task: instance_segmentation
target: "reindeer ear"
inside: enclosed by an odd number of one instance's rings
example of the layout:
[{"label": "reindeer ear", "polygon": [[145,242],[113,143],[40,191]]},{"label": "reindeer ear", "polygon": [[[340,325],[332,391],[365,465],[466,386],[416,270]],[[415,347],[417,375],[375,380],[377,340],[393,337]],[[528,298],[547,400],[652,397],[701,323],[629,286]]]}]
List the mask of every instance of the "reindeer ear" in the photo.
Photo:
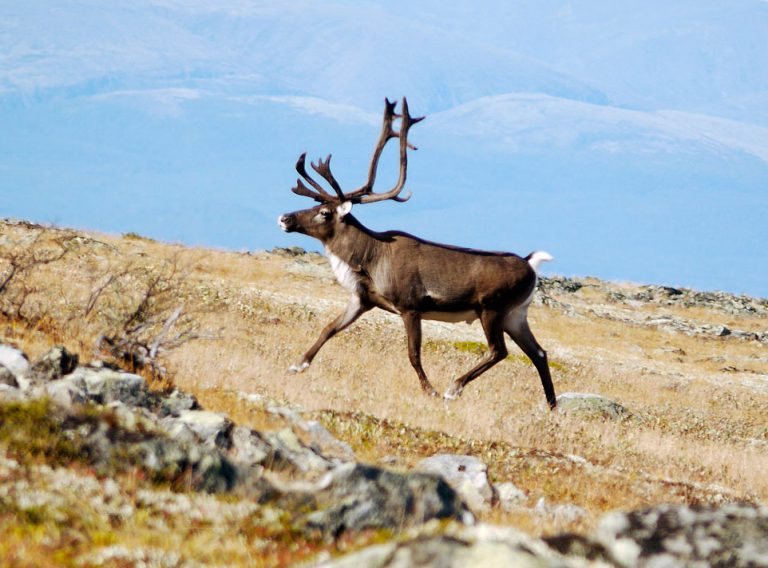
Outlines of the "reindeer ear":
[{"label": "reindeer ear", "polygon": [[349,214],[352,208],[352,201],[345,201],[338,205],[336,210],[339,218],[343,219],[347,214]]}]

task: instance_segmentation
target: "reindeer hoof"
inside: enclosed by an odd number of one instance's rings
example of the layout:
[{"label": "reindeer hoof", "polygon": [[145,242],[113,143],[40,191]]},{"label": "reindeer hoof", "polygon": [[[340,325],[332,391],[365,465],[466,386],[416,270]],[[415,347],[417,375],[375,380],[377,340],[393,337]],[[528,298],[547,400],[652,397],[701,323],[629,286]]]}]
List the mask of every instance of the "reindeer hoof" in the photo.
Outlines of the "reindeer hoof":
[{"label": "reindeer hoof", "polygon": [[306,370],[309,366],[310,364],[306,362],[304,362],[298,365],[292,365],[288,368],[288,372],[296,374],[301,373]]},{"label": "reindeer hoof", "polygon": [[457,389],[454,387],[452,387],[448,389],[443,396],[444,399],[450,401],[458,399],[461,394],[461,389]]}]

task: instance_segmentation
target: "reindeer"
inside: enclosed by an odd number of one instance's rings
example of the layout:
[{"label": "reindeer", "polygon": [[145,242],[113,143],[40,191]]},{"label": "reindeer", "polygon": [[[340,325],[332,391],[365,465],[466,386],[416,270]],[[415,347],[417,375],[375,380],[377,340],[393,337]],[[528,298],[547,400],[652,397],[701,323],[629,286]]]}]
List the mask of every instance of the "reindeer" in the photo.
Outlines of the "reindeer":
[{"label": "reindeer", "polygon": [[[417,374],[422,388],[428,395],[439,396],[429,381],[421,363],[422,320],[470,323],[479,318],[490,350],[477,365],[455,380],[443,397],[450,400],[458,398],[467,384],[504,359],[508,353],[504,337],[505,332],[532,361],[540,376],[549,407],[556,408],[556,398],[545,351],[541,348],[530,330],[527,320],[527,311],[536,287],[538,265],[553,258],[547,252],[535,252],[523,258],[512,253],[483,251],[433,243],[400,231],[375,232],[365,227],[350,213],[353,205],[390,200],[406,202],[412,194],[400,195],[406,180],[408,148],[415,149],[407,140],[410,127],[424,119],[409,115],[407,100],[402,98],[401,114],[395,113],[397,103],[385,99],[383,127],[370,162],[367,181],[356,190],[344,193],[330,170],[331,156],[310,165],[330,186],[336,195],[331,194],[305,171],[306,152],[299,157],[295,169],[312,190],[299,179],[292,192],[319,202],[315,207],[281,215],[278,223],[285,232],[298,232],[318,239],[323,245],[336,279],[349,293],[348,303],[343,312],[323,329],[318,338],[298,363],[289,368],[289,372],[301,372],[308,368],[322,346],[332,337],[349,326],[364,313],[376,307],[400,315],[407,333],[409,361]],[[399,138],[399,177],[393,188],[385,192],[373,192],[379,159],[386,144],[392,138]],[[399,133],[392,129],[394,119],[400,119]]]}]

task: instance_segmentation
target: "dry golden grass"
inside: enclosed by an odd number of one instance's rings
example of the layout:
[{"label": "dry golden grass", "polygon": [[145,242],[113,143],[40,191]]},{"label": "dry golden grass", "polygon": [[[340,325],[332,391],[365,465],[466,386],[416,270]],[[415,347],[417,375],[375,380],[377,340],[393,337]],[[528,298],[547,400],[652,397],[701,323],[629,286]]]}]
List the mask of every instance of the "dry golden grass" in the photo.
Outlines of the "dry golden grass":
[{"label": "dry golden grass", "polygon": [[[523,510],[509,513],[494,509],[483,519],[513,525],[534,534],[588,530],[605,510],[646,507],[661,502],[712,503],[731,500],[768,501],[768,411],[768,346],[755,342],[684,335],[590,315],[589,308],[607,305],[606,294],[592,286],[558,299],[576,306],[578,317],[541,304],[531,308],[531,327],[550,355],[556,391],[594,392],[617,401],[632,410],[634,418],[618,422],[549,413],[535,369],[512,347],[512,356],[471,384],[459,401],[449,403],[424,396],[406,356],[405,336],[400,320],[386,314],[371,312],[323,348],[311,368],[299,376],[286,373],[345,302],[345,292],[333,283],[322,258],[310,255],[297,258],[265,253],[247,254],[187,248],[138,239],[89,234],[65,260],[35,269],[26,276],[33,288],[24,321],[5,318],[0,335],[19,344],[33,356],[60,342],[89,359],[96,337],[104,332],[105,318],[78,315],[102,277],[129,268],[149,269],[172,261],[183,268],[177,296],[198,327],[216,338],[189,342],[165,355],[177,386],[196,394],[207,408],[229,413],[235,420],[259,428],[281,427],[280,420],[242,399],[237,393],[257,393],[304,409],[353,446],[362,461],[389,462],[406,469],[424,456],[443,451],[475,454],[485,460],[494,481],[511,481],[527,492],[529,507],[542,497],[550,504],[572,503],[587,509],[587,518],[569,523]],[[483,341],[479,326],[431,324],[425,326],[424,368],[440,392],[477,360],[473,342]],[[610,307],[631,310],[640,315],[670,315],[702,323],[722,324],[745,330],[766,331],[767,319],[748,315],[732,316],[711,308],[647,305]],[[4,226],[11,238],[18,238],[30,228]],[[28,318],[33,311],[45,317]]]}]

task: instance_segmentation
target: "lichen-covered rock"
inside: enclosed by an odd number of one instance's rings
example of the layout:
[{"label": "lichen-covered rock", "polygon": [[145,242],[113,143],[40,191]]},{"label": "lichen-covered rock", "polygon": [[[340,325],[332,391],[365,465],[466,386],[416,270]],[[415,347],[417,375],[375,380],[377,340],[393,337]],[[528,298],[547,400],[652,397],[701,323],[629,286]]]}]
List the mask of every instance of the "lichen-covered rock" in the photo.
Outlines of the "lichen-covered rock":
[{"label": "lichen-covered rock", "polygon": [[79,361],[79,356],[70,352],[63,346],[56,346],[50,350],[33,363],[30,369],[30,374],[35,380],[40,381],[47,382],[59,379],[63,376],[73,372],[77,366]]},{"label": "lichen-covered rock", "polygon": [[272,447],[256,432],[244,426],[235,426],[232,431],[231,436],[230,456],[237,462],[245,466],[251,466],[262,464],[273,452]]},{"label": "lichen-covered rock", "polygon": [[173,420],[183,424],[196,434],[203,443],[210,447],[217,447],[223,449],[228,449],[231,445],[231,440],[230,435],[234,424],[225,416],[219,413],[203,410],[185,410],[180,412],[178,417]]},{"label": "lichen-covered rock", "polygon": [[[440,476],[418,472],[400,473],[376,467],[353,463],[343,465],[327,475],[313,491],[304,493],[304,506],[315,510],[297,520],[308,534],[319,534],[327,538],[333,538],[346,531],[358,531],[368,529],[381,529],[400,530],[435,519],[450,519],[473,523],[473,516],[457,493]],[[290,499],[294,500],[300,496],[297,492]]]},{"label": "lichen-covered rock", "polygon": [[263,434],[263,438],[271,449],[270,455],[265,462],[265,466],[276,471],[286,471],[310,476],[323,474],[334,467],[333,463],[307,446],[298,438],[293,430],[288,427],[274,432],[267,432]]},{"label": "lichen-covered rock", "polygon": [[289,422],[295,433],[315,452],[328,458],[343,462],[355,461],[355,454],[350,445],[336,438],[319,422],[315,420],[304,420],[298,409],[285,406],[269,405],[266,411],[277,415]]},{"label": "lichen-covered rock", "polygon": [[[147,406],[149,399],[149,393],[145,379],[141,376],[107,368],[79,367],[74,372],[51,384],[66,383],[77,389],[85,388],[83,395],[86,400],[99,404],[107,404],[118,401],[131,406]],[[50,389],[52,385],[48,385],[45,389]]]},{"label": "lichen-covered rock", "polygon": [[162,431],[140,428],[135,431],[124,429],[107,420],[91,420],[75,428],[83,454],[91,465],[100,473],[108,474],[135,466],[159,480],[175,481],[185,478],[189,487],[208,492],[224,492],[232,489],[238,481],[238,469],[219,452],[198,442],[193,443],[165,436]]},{"label": "lichen-covered rock", "polygon": [[308,443],[311,449],[327,458],[333,459],[343,462],[355,461],[355,453],[350,445],[336,438],[321,424],[317,421],[313,420],[299,420],[293,424],[294,431],[298,431],[299,435]]},{"label": "lichen-covered rock", "polygon": [[560,413],[616,420],[619,419],[629,418],[631,414],[628,409],[618,403],[596,394],[580,393],[563,393],[557,397],[557,408]]},{"label": "lichen-covered rock", "polygon": [[449,526],[443,531],[429,530],[401,541],[372,546],[355,553],[322,563],[323,568],[351,568],[361,566],[368,568],[402,568],[416,566],[423,568],[478,568],[495,567],[548,568],[574,568],[590,565],[587,561],[577,558],[567,558],[557,553],[540,540],[528,536],[513,529],[486,525],[472,526]]},{"label": "lichen-covered rock", "polygon": [[452,488],[459,493],[472,510],[479,511],[487,510],[495,501],[496,495],[487,475],[487,465],[474,456],[464,455],[438,454],[422,460],[416,465],[416,469],[437,474],[444,478]]},{"label": "lichen-covered rock", "polygon": [[691,507],[679,505],[663,505],[649,509],[627,513],[612,513],[602,519],[597,530],[596,539],[608,552],[612,561],[623,567],[678,566],[707,566],[762,567],[768,566],[768,508],[738,504],[730,504],[719,507]]},{"label": "lichen-covered rock", "polygon": [[177,417],[184,411],[189,410],[196,410],[200,408],[197,400],[193,395],[174,389],[171,393],[160,397],[156,405],[159,416],[162,417],[168,416]]}]

